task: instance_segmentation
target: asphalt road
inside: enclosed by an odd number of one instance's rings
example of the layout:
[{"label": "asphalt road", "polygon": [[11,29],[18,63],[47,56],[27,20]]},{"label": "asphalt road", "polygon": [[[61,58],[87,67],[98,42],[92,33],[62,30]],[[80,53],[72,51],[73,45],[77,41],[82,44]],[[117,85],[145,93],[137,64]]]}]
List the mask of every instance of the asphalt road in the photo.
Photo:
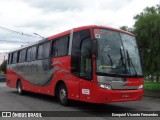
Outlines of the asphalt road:
[{"label": "asphalt road", "polygon": [[[65,118],[59,117],[54,118],[55,119],[63,119],[68,120],[72,119],[75,120],[82,119],[89,120],[93,119],[100,120],[105,119],[109,120],[124,119],[128,120],[128,118],[126,117],[119,117],[121,118],[113,117],[106,117],[105,114],[106,114],[111,111],[156,111],[160,111],[160,98],[144,97],[142,101],[135,102],[123,102],[106,104],[102,105],[92,104],[81,102],[72,102],[71,106],[65,107],[66,106],[61,106],[55,98],[50,96],[43,95],[31,93],[27,92],[26,94],[22,96],[18,95],[15,89],[7,88],[4,82],[0,82],[0,111],[71,111],[74,115],[74,111],[79,111],[79,113],[83,113],[83,115],[85,111],[87,111],[85,114],[89,115],[91,117],[76,117],[78,118],[73,117],[69,118],[70,117],[63,117]],[[159,120],[159,117],[154,118],[146,117],[139,117],[141,118],[133,117],[129,117],[129,119],[142,119],[146,120],[155,119]],[[96,116],[95,110],[101,110],[104,117],[100,117]],[[51,118],[41,118],[46,120],[50,120],[54,119],[50,117]],[[11,120],[14,118],[7,118],[7,120]],[[21,119],[19,118],[15,118],[15,120]],[[39,118],[37,118],[37,120],[42,120]]]}]

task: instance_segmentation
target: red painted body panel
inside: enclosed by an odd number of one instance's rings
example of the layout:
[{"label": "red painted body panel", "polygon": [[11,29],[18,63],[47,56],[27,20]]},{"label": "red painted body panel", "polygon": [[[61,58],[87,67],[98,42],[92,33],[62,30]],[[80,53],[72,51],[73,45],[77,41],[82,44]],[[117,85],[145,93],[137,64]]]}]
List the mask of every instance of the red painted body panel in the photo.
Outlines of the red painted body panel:
[{"label": "red painted body panel", "polygon": [[126,78],[127,82],[126,86],[134,86],[143,85],[144,83],[144,79],[142,78]]},{"label": "red painted body panel", "polygon": [[[57,64],[53,66],[58,66],[61,68],[57,70],[56,69],[52,83],[47,86],[37,86],[30,83],[19,75],[12,71],[8,70],[7,71],[7,87],[8,86],[12,88],[16,88],[16,83],[18,79],[22,79],[23,89],[24,90],[37,93],[39,93],[49,95],[54,95],[54,89],[56,84],[59,80],[63,80],[65,83],[68,89],[68,95],[69,99],[78,100],[87,102],[98,103],[104,103],[115,102],[126,101],[141,100],[143,93],[143,89],[137,90],[109,90],[103,89],[98,87],[98,84],[96,79],[96,75],[94,75],[94,80],[92,81],[88,81],[78,78],[75,76],[71,74],[70,67],[70,61],[71,57],[70,56],[66,56],[66,57],[53,58],[52,61],[53,62],[61,61],[59,62],[63,64]],[[134,86],[143,84],[143,79],[141,78],[127,78],[127,86]],[[82,94],[82,89],[88,89],[90,90],[90,94],[89,95],[85,94]],[[66,71],[64,72],[60,72],[65,69]],[[10,84],[8,84],[9,83],[8,81],[10,81]],[[68,64],[69,62],[69,66]]]}]

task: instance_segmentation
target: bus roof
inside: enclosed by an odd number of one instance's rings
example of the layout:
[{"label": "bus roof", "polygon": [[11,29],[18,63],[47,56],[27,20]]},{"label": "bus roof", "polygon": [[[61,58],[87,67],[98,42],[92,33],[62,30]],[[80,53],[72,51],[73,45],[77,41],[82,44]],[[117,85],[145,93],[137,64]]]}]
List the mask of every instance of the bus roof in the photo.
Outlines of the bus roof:
[{"label": "bus roof", "polygon": [[[132,33],[122,30],[114,28],[107,26],[93,25],[89,25],[87,26],[83,26],[74,28],[74,32],[86,29],[100,28],[102,28],[112,30],[125,33],[130,35],[134,35]],[[64,35],[70,34],[70,30],[72,29],[65,31],[54,35],[49,37],[48,36],[48,40],[51,40]]]},{"label": "bus roof", "polygon": [[[25,46],[18,48],[15,49],[10,51],[9,53],[12,52],[20,50],[31,46],[37,45],[37,44],[45,42],[49,40],[53,40],[54,39],[65,35],[69,35],[71,30],[72,29],[65,31],[51,36],[47,38],[40,40],[34,43],[29,44]],[[84,26],[73,28],[74,30],[74,32],[86,29],[101,28],[112,30],[124,33],[131,35],[134,35],[132,33],[122,30],[114,28],[108,26],[94,25],[87,25],[89,26]]]}]

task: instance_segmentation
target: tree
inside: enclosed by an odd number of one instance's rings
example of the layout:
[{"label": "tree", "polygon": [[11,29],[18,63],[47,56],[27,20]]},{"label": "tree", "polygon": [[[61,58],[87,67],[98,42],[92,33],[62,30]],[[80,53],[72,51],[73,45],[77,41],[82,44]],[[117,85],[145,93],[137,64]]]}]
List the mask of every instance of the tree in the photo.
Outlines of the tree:
[{"label": "tree", "polygon": [[134,29],[127,26],[121,26],[120,29],[125,31],[130,32],[134,34]]},{"label": "tree", "polygon": [[0,70],[4,72],[5,73],[6,73],[7,61],[8,60],[4,60],[0,67]]},{"label": "tree", "polygon": [[144,72],[145,75],[149,77],[150,77],[151,75],[152,79],[156,79],[156,81],[159,81],[160,77],[160,53],[159,55],[160,47],[160,6],[158,5],[154,7],[147,7],[139,14],[134,17],[135,21],[134,27],[134,31],[137,39],[138,46],[139,46],[143,61],[142,64]]}]

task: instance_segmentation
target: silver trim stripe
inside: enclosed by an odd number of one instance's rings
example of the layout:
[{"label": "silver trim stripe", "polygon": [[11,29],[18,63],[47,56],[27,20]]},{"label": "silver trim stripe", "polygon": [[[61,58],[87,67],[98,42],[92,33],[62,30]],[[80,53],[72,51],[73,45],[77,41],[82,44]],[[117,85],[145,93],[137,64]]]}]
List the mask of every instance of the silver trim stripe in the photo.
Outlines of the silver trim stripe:
[{"label": "silver trim stripe", "polygon": [[125,85],[127,82],[125,79],[116,77],[102,76],[97,76],[98,82],[101,83],[105,83],[111,85],[112,89],[115,90],[125,90],[136,89],[139,87],[137,86],[127,86]]},{"label": "silver trim stripe", "polygon": [[71,29],[70,36],[69,44],[69,48],[68,55],[71,55],[72,45],[73,37],[73,33],[74,29],[75,28]]}]

